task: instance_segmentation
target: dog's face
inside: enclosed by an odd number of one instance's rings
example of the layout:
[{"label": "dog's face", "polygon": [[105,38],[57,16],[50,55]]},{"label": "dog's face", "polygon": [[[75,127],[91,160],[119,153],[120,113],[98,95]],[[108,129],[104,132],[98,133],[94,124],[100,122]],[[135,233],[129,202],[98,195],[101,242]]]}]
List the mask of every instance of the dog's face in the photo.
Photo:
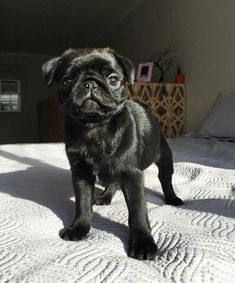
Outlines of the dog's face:
[{"label": "dog's face", "polygon": [[54,80],[58,83],[58,96],[65,114],[84,123],[93,123],[108,119],[121,110],[127,98],[127,95],[124,86],[125,80],[133,84],[134,76],[134,66],[130,60],[122,56],[117,54],[112,50],[108,48],[102,49],[70,49],[63,53],[61,57],[54,58],[47,62],[43,66],[43,74],[46,81],[47,85],[51,85]]}]

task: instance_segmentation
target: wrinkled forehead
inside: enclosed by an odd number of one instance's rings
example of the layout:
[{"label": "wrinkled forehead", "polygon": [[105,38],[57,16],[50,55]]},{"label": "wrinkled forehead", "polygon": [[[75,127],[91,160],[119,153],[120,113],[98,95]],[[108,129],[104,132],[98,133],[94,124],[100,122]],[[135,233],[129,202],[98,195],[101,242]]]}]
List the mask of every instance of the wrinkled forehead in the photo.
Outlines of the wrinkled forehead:
[{"label": "wrinkled forehead", "polygon": [[122,70],[118,64],[116,60],[112,55],[107,53],[93,52],[93,53],[80,56],[74,58],[71,63],[71,67],[74,68],[78,68],[81,70],[89,70],[91,69],[96,71],[101,72],[105,70],[114,70],[119,72],[122,73]]}]

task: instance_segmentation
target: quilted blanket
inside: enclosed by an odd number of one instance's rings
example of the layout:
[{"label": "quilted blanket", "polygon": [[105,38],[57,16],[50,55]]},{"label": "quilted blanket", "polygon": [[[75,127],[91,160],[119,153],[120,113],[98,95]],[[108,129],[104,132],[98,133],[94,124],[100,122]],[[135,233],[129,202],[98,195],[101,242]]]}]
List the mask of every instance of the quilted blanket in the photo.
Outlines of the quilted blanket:
[{"label": "quilted blanket", "polygon": [[64,241],[58,237],[59,230],[73,221],[74,203],[69,166],[62,143],[0,145],[0,282],[164,282],[235,282],[235,143],[188,137],[168,141],[174,153],[174,168],[173,185],[177,194],[185,201],[182,207],[175,207],[164,204],[162,191],[157,176],[157,168],[153,164],[145,172],[145,183],[148,212],[153,235],[158,247],[158,252],[153,260],[139,261],[127,257],[128,229],[128,215],[126,205],[121,190],[116,193],[110,206],[94,206],[94,212],[91,231],[83,241],[75,242]]}]

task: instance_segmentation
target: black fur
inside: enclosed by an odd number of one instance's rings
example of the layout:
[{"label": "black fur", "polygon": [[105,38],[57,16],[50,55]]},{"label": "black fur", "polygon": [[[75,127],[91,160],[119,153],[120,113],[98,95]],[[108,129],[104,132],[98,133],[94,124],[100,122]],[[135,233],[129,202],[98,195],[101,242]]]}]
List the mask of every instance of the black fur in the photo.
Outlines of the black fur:
[{"label": "black fur", "polygon": [[[150,259],[155,255],[157,248],[152,236],[147,214],[146,203],[144,189],[143,170],[155,161],[159,169],[159,177],[167,204],[180,205],[184,203],[174,193],[171,181],[173,172],[172,153],[160,130],[157,120],[151,115],[147,109],[132,101],[127,100],[127,95],[124,85],[125,80],[132,84],[134,77],[134,67],[130,60],[116,53],[107,47],[106,49],[70,49],[61,56],[53,59],[43,65],[43,73],[48,86],[55,80],[58,84],[58,94],[65,116],[65,137],[66,151],[71,167],[73,184],[76,202],[75,218],[71,226],[62,230],[60,236],[66,240],[80,240],[89,232],[92,213],[92,204],[109,204],[117,188],[121,188],[124,194],[129,213],[129,223],[130,235],[128,256],[139,259]],[[102,195],[94,199],[94,189],[97,176],[106,189]]]}]

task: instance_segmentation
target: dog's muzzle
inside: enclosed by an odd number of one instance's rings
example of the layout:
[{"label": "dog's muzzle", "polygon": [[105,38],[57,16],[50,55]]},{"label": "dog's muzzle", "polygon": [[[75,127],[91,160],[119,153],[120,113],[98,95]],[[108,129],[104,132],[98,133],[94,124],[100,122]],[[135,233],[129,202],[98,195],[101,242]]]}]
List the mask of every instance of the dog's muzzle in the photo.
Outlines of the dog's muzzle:
[{"label": "dog's muzzle", "polygon": [[[106,93],[99,85],[96,81],[92,80],[87,80],[83,82],[74,90],[74,94],[72,96],[73,103],[82,110],[83,110],[84,105],[87,111],[90,112],[92,111],[92,109],[88,109],[89,105],[93,106],[95,110],[95,108],[105,111],[104,112],[110,111],[116,108],[116,103],[113,99],[111,94],[106,91]],[[97,104],[97,107],[95,107],[95,104]]]}]

